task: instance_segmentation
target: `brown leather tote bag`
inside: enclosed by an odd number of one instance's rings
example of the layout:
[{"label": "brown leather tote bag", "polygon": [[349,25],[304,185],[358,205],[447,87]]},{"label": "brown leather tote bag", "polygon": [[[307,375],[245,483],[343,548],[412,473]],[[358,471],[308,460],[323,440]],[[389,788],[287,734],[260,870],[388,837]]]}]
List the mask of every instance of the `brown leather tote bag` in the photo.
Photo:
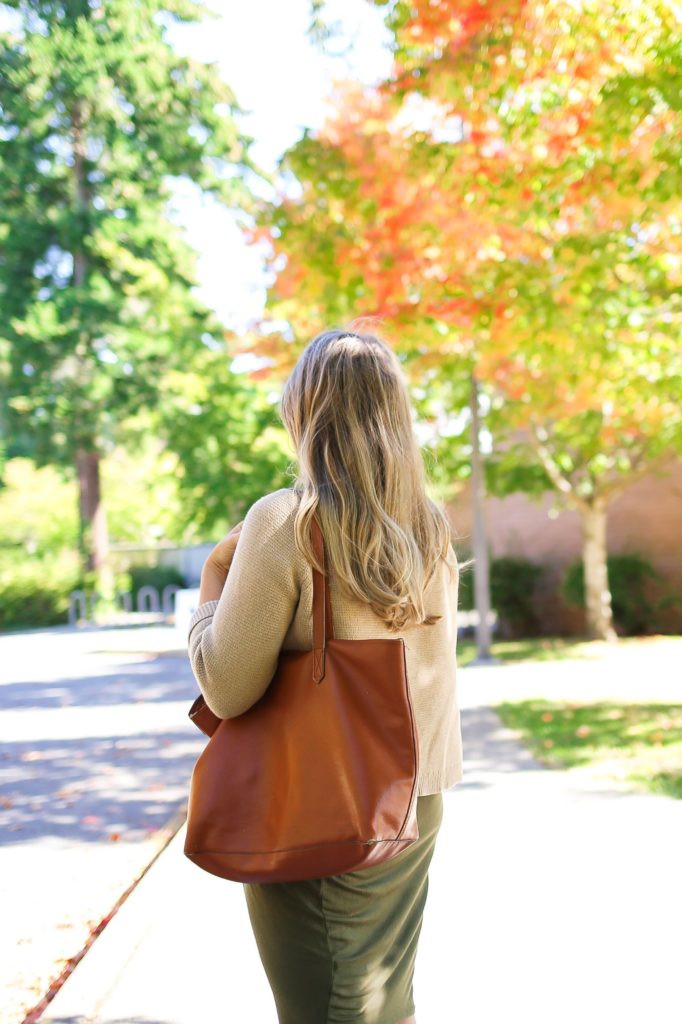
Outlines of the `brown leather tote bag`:
[{"label": "brown leather tote bag", "polygon": [[190,708],[189,717],[210,738],[192,770],[184,854],[203,870],[223,878],[248,883],[297,881],[361,869],[386,861],[419,839],[416,812],[418,764],[418,738],[408,685],[403,638],[335,639],[321,528],[313,516],[312,541],[325,573],[313,569],[313,650],[281,650],[275,674],[263,697],[247,711],[231,720],[215,717],[200,694]]}]

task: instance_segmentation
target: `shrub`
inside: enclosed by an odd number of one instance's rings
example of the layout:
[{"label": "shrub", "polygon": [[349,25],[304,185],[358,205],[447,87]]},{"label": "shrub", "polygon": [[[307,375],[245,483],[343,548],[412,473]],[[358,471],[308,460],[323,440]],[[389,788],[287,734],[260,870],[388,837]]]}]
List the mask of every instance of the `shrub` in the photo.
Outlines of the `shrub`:
[{"label": "shrub", "polygon": [[186,584],[185,578],[175,567],[160,565],[156,566],[131,566],[127,572],[131,580],[131,585],[130,589],[135,601],[138,591],[145,586],[153,586],[157,588],[160,595],[166,585],[175,584],[185,588]]},{"label": "shrub", "polygon": [[[49,559],[27,559],[15,560],[0,573],[0,629],[32,628],[68,623],[69,597],[73,590],[83,590],[89,600],[96,591],[96,573],[82,573],[78,563],[77,552],[58,554]],[[137,566],[115,576],[116,588],[119,592],[131,592],[135,608],[137,604],[137,593],[142,586],[151,585],[157,587],[161,598],[163,588],[169,584],[186,585],[183,575],[173,567],[163,566],[154,567]]]},{"label": "shrub", "polygon": [[458,600],[458,606],[460,610],[469,611],[473,609],[474,605],[474,591],[473,568],[469,568],[465,571],[460,569],[459,577]]},{"label": "shrub", "polygon": [[493,560],[491,571],[491,595],[493,606],[503,622],[508,624],[516,634],[526,635],[538,631],[539,621],[533,602],[533,597],[537,583],[543,573],[542,567],[536,563],[525,559],[509,557],[502,557]]},{"label": "shrub", "polygon": [[119,587],[122,592],[125,588],[130,594],[134,609],[138,608],[138,593],[142,587],[150,586],[155,587],[162,601],[163,591],[166,586],[173,584],[183,588],[187,585],[184,577],[175,567],[162,565],[154,566],[139,565],[130,567],[126,574],[130,582],[129,587]]},{"label": "shrub", "polygon": [[[537,583],[543,572],[543,567],[527,559],[505,556],[491,560],[490,572],[491,603],[506,631],[518,635],[526,635],[538,632],[539,620],[533,604],[533,596]],[[459,605],[462,610],[471,610],[474,606],[474,566],[472,570],[461,574],[459,588],[460,598]]]},{"label": "shrub", "polygon": [[[651,632],[659,603],[650,598],[650,584],[660,579],[660,575],[646,558],[636,553],[608,555],[607,560],[607,569],[614,621],[617,627],[626,634]],[[562,585],[562,593],[567,602],[581,608],[585,608],[585,596],[583,563],[580,559],[568,567]]]},{"label": "shrub", "polygon": [[32,628],[68,622],[69,594],[78,584],[78,573],[64,571],[63,562],[34,560],[21,565],[14,565],[0,575],[0,629]]}]

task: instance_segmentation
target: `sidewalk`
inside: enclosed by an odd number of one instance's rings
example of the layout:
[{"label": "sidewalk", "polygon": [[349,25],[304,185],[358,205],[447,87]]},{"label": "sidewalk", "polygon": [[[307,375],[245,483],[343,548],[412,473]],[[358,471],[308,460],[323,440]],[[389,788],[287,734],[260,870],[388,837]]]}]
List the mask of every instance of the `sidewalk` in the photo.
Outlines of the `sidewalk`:
[{"label": "sidewalk", "polygon": [[185,804],[192,766],[206,741],[186,715],[197,690],[185,651],[177,652],[176,631],[161,624],[134,628],[96,629],[55,628],[0,636],[0,938],[0,1024],[18,1024],[69,968],[119,900],[168,840],[167,828]]},{"label": "sidewalk", "polygon": [[[459,673],[465,756],[465,779],[445,794],[444,821],[434,857],[415,980],[418,1024],[642,1024],[679,1024],[679,922],[682,916],[680,853],[682,849],[682,803],[664,797],[601,791],[582,774],[548,770],[536,763],[482,700],[484,679],[475,668]],[[277,1024],[273,1004],[250,929],[241,886],[203,873],[183,855],[184,825],[99,937],[40,1019],[48,1024]]]}]

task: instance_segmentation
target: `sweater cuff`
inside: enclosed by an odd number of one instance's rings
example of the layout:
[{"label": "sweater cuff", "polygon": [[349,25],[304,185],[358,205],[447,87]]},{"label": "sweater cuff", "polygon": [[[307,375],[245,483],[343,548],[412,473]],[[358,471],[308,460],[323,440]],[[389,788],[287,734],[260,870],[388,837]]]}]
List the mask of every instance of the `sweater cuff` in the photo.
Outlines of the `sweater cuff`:
[{"label": "sweater cuff", "polygon": [[199,605],[192,615],[189,621],[188,626],[187,638],[189,642],[194,627],[200,622],[206,619],[212,618],[219,604],[219,600],[210,600]]}]

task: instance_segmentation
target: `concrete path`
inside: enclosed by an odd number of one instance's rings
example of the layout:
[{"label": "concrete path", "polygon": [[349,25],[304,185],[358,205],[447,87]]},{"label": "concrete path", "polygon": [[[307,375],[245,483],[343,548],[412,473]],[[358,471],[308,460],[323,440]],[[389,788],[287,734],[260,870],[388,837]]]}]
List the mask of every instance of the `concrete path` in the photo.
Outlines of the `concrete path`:
[{"label": "concrete path", "polygon": [[205,741],[186,714],[198,691],[184,650],[179,650],[172,627],[146,626],[139,629],[48,629],[0,637],[0,946],[0,1021],[4,1024],[19,1024],[88,942],[93,932],[168,839],[167,828],[185,803],[191,771]]},{"label": "concrete path", "polygon": [[509,662],[476,666],[470,685],[466,683],[462,696],[463,706],[469,701],[492,706],[501,701],[535,698],[583,703],[612,700],[630,703],[682,703],[682,642],[676,637],[652,636],[622,640],[614,645],[595,641],[585,647],[585,656],[543,661]]},{"label": "concrete path", "polygon": [[[432,866],[415,983],[418,1024],[678,1024],[682,1018],[679,961],[682,908],[682,803],[665,797],[601,790],[583,774],[544,769],[527,754],[482,697],[490,670],[471,669],[460,672],[466,778],[446,794],[444,820]],[[204,874],[182,855],[183,827],[122,906],[47,1009],[42,1021],[62,1024],[277,1024],[273,1004],[250,930],[241,886]]]}]

